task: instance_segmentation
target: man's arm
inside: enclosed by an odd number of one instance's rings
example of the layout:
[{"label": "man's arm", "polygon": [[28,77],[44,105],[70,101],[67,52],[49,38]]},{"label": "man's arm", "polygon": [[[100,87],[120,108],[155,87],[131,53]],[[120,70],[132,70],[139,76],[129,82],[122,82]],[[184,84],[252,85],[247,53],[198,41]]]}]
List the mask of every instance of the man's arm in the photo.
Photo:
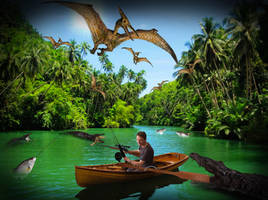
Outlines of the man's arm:
[{"label": "man's arm", "polygon": [[[124,157],[124,160],[127,162],[132,165],[138,166],[142,166],[144,163],[144,161],[143,160],[137,161],[131,160],[127,157]],[[140,155],[140,151],[138,150],[127,150],[129,151],[125,152],[126,153],[139,157]]]},{"label": "man's arm", "polygon": [[135,156],[137,157],[140,157],[140,151],[138,150],[130,150],[126,151],[123,152],[127,153]]},{"label": "man's arm", "polygon": [[141,166],[145,163],[144,162],[143,160],[137,161],[131,160],[127,157],[124,157],[124,160],[130,164],[133,165],[137,166]]}]

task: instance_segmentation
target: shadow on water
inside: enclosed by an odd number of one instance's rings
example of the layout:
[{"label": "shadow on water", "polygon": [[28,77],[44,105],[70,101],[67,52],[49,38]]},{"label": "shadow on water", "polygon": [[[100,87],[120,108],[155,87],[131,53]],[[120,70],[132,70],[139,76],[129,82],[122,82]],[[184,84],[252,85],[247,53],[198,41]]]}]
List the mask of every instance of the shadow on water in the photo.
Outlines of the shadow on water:
[{"label": "shadow on water", "polygon": [[126,198],[131,197],[135,197],[144,200],[149,199],[154,193],[157,189],[165,187],[171,184],[180,184],[184,182],[184,180],[182,180],[177,177],[166,175],[162,175],[155,177],[151,178],[132,182],[128,183],[118,183],[108,184],[94,185],[82,190],[75,196],[76,198],[81,200],[98,199],[107,199],[112,200]]}]

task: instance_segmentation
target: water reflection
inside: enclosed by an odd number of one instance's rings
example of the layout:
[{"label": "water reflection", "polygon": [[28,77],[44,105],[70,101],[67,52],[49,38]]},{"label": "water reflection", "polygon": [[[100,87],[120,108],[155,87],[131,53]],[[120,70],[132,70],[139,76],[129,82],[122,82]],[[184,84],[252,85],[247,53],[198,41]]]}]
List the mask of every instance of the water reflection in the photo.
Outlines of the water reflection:
[{"label": "water reflection", "polygon": [[184,182],[185,181],[178,178],[178,177],[166,175],[160,175],[162,176],[153,177],[153,178],[136,181],[128,183],[123,183],[95,185],[88,188],[82,190],[75,196],[76,198],[81,200],[98,199],[106,199],[113,200],[125,198],[130,197],[135,197],[141,200],[145,200],[150,198],[157,189],[165,187],[171,184],[180,184]]}]

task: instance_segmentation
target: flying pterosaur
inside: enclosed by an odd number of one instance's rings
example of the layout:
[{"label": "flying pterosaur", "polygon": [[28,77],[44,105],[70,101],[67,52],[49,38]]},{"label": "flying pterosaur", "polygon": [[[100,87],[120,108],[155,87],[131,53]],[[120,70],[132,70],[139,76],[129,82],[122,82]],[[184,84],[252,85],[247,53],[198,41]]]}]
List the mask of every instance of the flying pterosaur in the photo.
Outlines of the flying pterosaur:
[{"label": "flying pterosaur", "polygon": [[154,87],[150,90],[160,90],[165,82],[168,82],[168,80],[165,80],[160,83],[157,84],[159,85]]},{"label": "flying pterosaur", "polygon": [[92,90],[96,91],[102,94],[102,95],[105,101],[106,97],[106,94],[102,91],[100,86],[97,87],[96,84],[96,79],[94,75],[92,73],[91,78],[92,76],[91,86]]},{"label": "flying pterosaur", "polygon": [[182,69],[178,71],[178,74],[183,74],[187,73],[188,74],[192,74],[194,70],[195,65],[200,62],[201,62],[201,59],[199,59],[195,60],[193,63],[189,64],[191,63],[187,64],[187,65],[191,67],[187,69]]},{"label": "flying pterosaur", "polygon": [[121,26],[124,30],[126,34],[127,33],[131,40],[133,40],[133,39],[130,34],[128,30],[129,27],[133,32],[135,32],[138,37],[138,34],[137,33],[130,23],[128,19],[121,8],[119,6],[118,10],[119,8],[119,12],[121,16],[121,18],[117,20],[115,26],[113,34],[116,35],[118,32],[118,30]]},{"label": "flying pterosaur", "polygon": [[[127,33],[121,34],[118,33],[114,34],[114,31],[109,29],[105,25],[97,12],[96,12],[91,4],[84,4],[72,2],[62,1],[49,1],[44,3],[49,3],[53,2],[61,4],[72,9],[82,16],[85,20],[91,32],[92,37],[94,44],[94,48],[89,51],[94,54],[97,49],[101,51],[97,53],[100,57],[105,51],[111,51],[123,42],[129,40],[130,38],[135,39],[140,39],[145,40],[152,43],[168,52],[172,56],[176,63],[178,63],[177,57],[173,50],[165,40],[158,34],[156,29],[146,30],[136,30],[136,32],[129,32],[129,36]],[[105,44],[107,48],[97,48],[101,44]]]},{"label": "flying pterosaur", "polygon": [[132,48],[126,47],[122,47],[122,49],[125,49],[131,52],[133,56],[133,60],[134,64],[138,64],[136,63],[144,61],[146,62],[153,66],[149,60],[145,57],[139,57],[137,56],[141,53],[139,52],[134,52]]},{"label": "flying pterosaur", "polygon": [[49,36],[45,36],[43,37],[49,39],[55,49],[62,45],[65,45],[72,46],[72,44],[68,42],[63,42],[61,38],[58,39],[58,42],[57,42],[52,38],[54,37]]}]

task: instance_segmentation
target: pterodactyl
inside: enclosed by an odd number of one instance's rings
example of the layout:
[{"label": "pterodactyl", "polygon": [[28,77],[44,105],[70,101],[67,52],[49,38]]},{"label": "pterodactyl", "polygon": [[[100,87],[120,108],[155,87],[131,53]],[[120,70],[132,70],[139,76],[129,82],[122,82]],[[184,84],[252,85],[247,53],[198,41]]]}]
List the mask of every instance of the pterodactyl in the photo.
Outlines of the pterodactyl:
[{"label": "pterodactyl", "polygon": [[63,42],[60,37],[58,40],[58,42],[57,42],[52,38],[54,37],[49,36],[45,36],[43,37],[49,39],[55,49],[59,47],[61,45],[67,45],[72,46],[72,44],[68,42]]},{"label": "pterodactyl", "polygon": [[96,91],[102,94],[102,95],[105,101],[106,97],[106,94],[102,91],[100,86],[97,87],[96,84],[96,79],[94,75],[92,73],[91,78],[92,76],[91,86],[92,90]]},{"label": "pterodactyl", "polygon": [[153,66],[149,60],[145,57],[139,57],[137,56],[141,53],[139,52],[134,52],[132,48],[124,47],[121,48],[124,49],[125,49],[131,52],[133,56],[133,60],[134,64],[138,64],[136,63],[144,61],[146,62]]},{"label": "pterodactyl", "polygon": [[[165,40],[158,34],[156,29],[146,30],[136,30],[136,32],[129,32],[129,36],[127,33],[122,34],[116,33],[115,35],[113,30],[108,29],[102,20],[99,15],[94,9],[92,5],[88,4],[84,4],[64,1],[49,1],[44,3],[49,3],[53,2],[61,4],[72,9],[82,16],[85,20],[91,32],[93,43],[94,41],[94,47],[90,51],[93,55],[97,49],[101,51],[97,53],[100,56],[104,54],[107,51],[111,51],[123,42],[129,40],[130,38],[135,39],[140,39],[145,40],[152,43],[168,52],[172,56],[176,63],[178,63],[177,57],[173,50]],[[101,44],[105,44],[107,48],[97,48]]]},{"label": "pterodactyl", "polygon": [[118,32],[118,30],[121,26],[124,30],[126,34],[127,33],[131,40],[133,40],[133,39],[130,34],[128,30],[129,27],[133,32],[135,32],[138,37],[138,34],[137,33],[130,23],[128,19],[120,7],[118,7],[120,15],[121,15],[121,18],[117,20],[115,26],[113,34],[116,35]]},{"label": "pterodactyl", "polygon": [[183,74],[187,73],[188,74],[192,74],[194,70],[195,65],[200,62],[201,62],[201,59],[199,59],[195,60],[193,63],[189,64],[191,63],[187,64],[187,65],[191,67],[187,69],[182,69],[178,71],[178,74]]},{"label": "pterodactyl", "polygon": [[165,80],[160,83],[157,84],[159,85],[154,87],[150,90],[160,90],[165,82],[168,82],[168,80]]}]

